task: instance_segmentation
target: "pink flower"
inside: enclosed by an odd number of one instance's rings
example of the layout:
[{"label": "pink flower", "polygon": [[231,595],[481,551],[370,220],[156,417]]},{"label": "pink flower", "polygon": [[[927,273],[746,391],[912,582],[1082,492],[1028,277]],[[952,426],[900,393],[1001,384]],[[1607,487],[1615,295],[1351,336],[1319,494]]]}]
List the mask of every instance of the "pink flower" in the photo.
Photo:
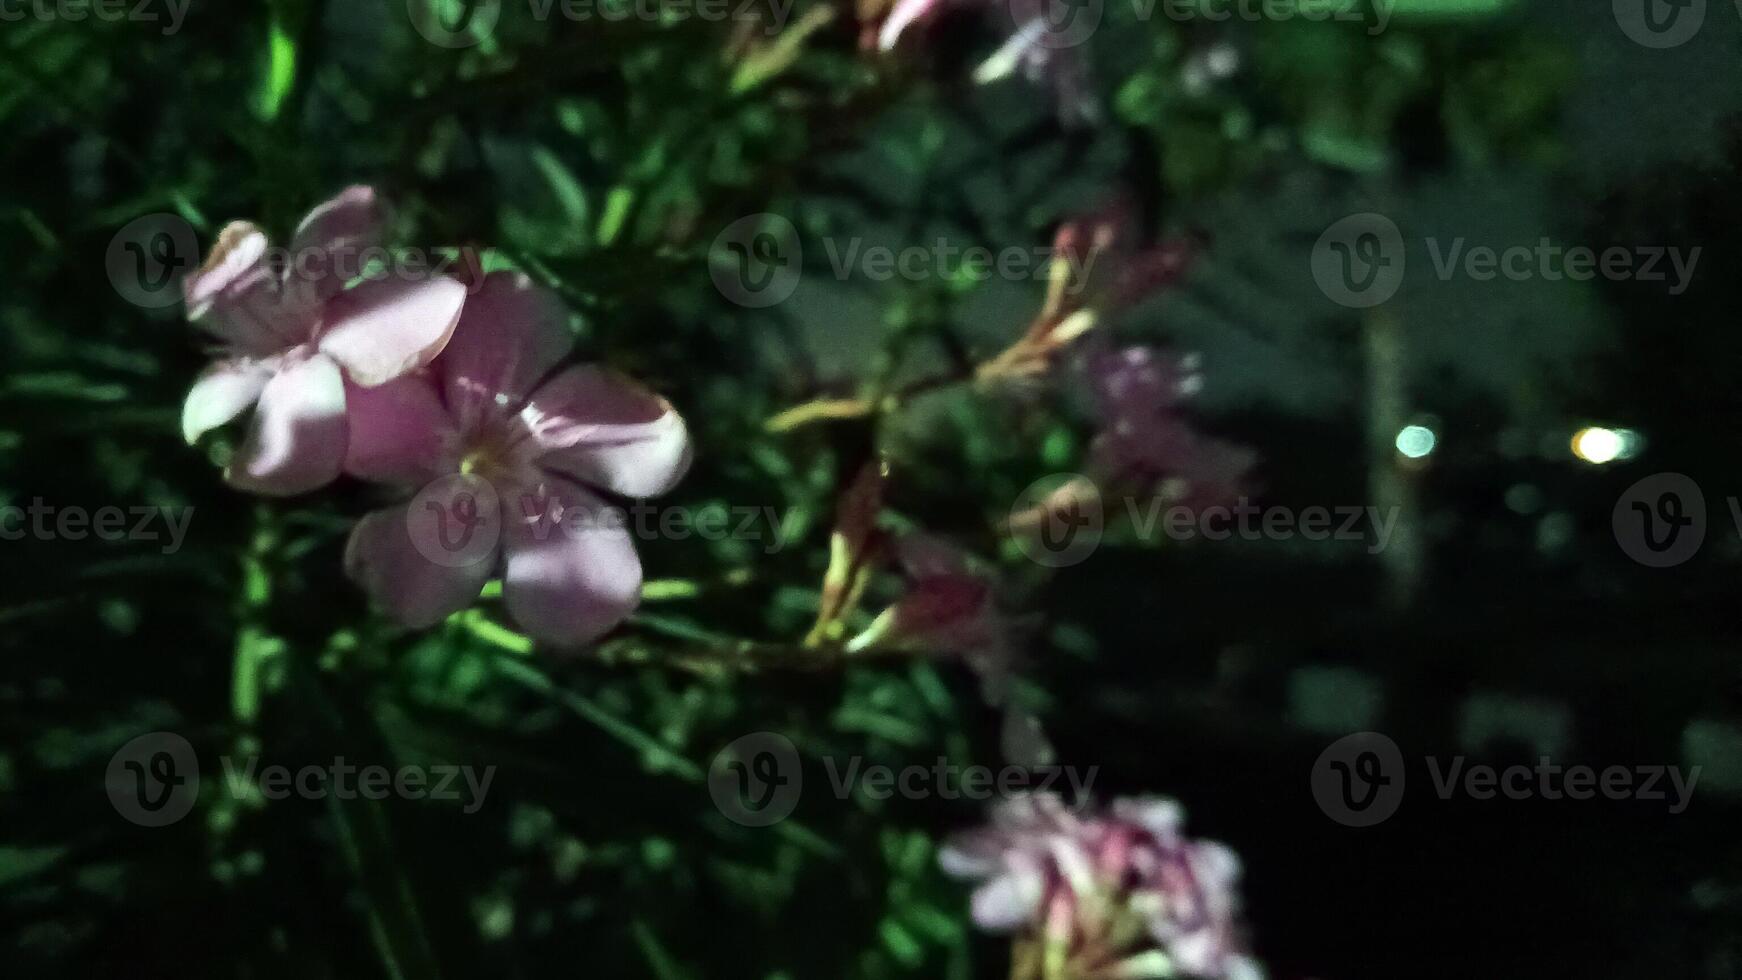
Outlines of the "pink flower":
[{"label": "pink flower", "polygon": [[917,534],[901,538],[895,552],[907,579],[906,591],[863,632],[848,643],[849,653],[875,646],[918,649],[959,656],[981,677],[989,701],[1002,702],[1012,653],[1012,626],[997,607],[992,581],[971,569],[963,553],[935,538]]},{"label": "pink flower", "polygon": [[1186,506],[1202,506],[1234,498],[1257,456],[1247,449],[1202,435],[1181,415],[1180,406],[1202,388],[1202,379],[1192,358],[1172,359],[1148,347],[1094,350],[1085,359],[1100,428],[1090,448],[1092,470],[1112,486],[1139,493],[1155,492],[1171,503]]},{"label": "pink flower", "polygon": [[1046,958],[1067,964],[1059,976],[1075,978],[1185,976],[1239,980],[1263,975],[1239,943],[1238,859],[1222,845],[1188,839],[1182,834],[1182,811],[1174,801],[1157,798],[1118,800],[1105,810],[1074,811],[1053,793],[1012,796],[994,809],[991,827],[959,836],[940,851],[940,865],[950,875],[980,882],[971,900],[973,920],[987,931],[1018,934],[1047,948]]},{"label": "pink flower", "polygon": [[1181,281],[1199,251],[1195,241],[1175,238],[1148,249],[1137,248],[1134,216],[1125,204],[1114,204],[1097,212],[1063,223],[1055,234],[1045,305],[1016,343],[977,369],[980,379],[1030,378],[1047,374],[1077,341],[1120,312]]},{"label": "pink flower", "polygon": [[250,430],[225,477],[237,488],[265,494],[290,495],[313,490],[338,476],[347,446],[346,381],[365,387],[383,384],[427,363],[443,348],[459,317],[466,287],[450,278],[370,280],[345,290],[347,278],[360,272],[355,258],[377,239],[382,216],[373,190],[354,186],[314,209],[295,231],[289,255],[269,252],[266,236],[250,222],[234,222],[223,228],[204,265],[183,282],[188,317],[219,339],[223,356],[197,379],[184,404],[181,428],[188,442],[256,407]]},{"label": "pink flower", "polygon": [[1191,237],[1169,238],[1149,247],[1141,247],[1137,216],[1129,200],[1118,199],[1100,209],[1063,223],[1055,234],[1054,254],[1067,260],[1067,269],[1081,272],[1084,279],[1069,283],[1073,307],[1094,309],[1105,315],[1113,315],[1181,282],[1201,250],[1201,243]]},{"label": "pink flower", "polygon": [[898,543],[896,552],[908,582],[904,595],[879,615],[873,625],[849,643],[850,651],[876,644],[917,647],[964,655],[1002,644],[1003,623],[996,610],[990,582],[970,569],[964,556],[947,544],[923,535],[909,535]]},{"label": "pink flower", "polygon": [[[685,424],[668,402],[628,380],[587,364],[557,369],[572,347],[564,310],[556,298],[516,274],[492,273],[469,301],[446,350],[430,369],[372,389],[350,388],[352,431],[344,469],[364,479],[406,485],[428,484],[417,500],[367,515],[352,532],[346,555],[347,572],[398,620],[413,627],[428,626],[472,604],[486,581],[501,571],[507,610],[522,628],[539,640],[566,647],[589,642],[627,618],[639,601],[643,573],[622,512],[605,504],[598,491],[638,498],[657,496],[674,486],[687,470],[692,455]],[[495,534],[456,560],[445,559],[450,519],[464,523],[467,547],[476,529]]]}]

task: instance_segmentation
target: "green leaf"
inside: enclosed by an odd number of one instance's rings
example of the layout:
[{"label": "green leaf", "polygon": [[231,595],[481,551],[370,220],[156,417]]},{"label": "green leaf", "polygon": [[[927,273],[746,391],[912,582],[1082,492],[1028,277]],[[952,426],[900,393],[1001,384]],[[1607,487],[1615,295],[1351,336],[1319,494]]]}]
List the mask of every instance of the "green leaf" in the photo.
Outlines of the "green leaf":
[{"label": "green leaf", "polygon": [[257,118],[269,123],[277,117],[294,83],[297,59],[297,44],[275,17],[269,31],[266,68],[255,96],[253,107]]}]

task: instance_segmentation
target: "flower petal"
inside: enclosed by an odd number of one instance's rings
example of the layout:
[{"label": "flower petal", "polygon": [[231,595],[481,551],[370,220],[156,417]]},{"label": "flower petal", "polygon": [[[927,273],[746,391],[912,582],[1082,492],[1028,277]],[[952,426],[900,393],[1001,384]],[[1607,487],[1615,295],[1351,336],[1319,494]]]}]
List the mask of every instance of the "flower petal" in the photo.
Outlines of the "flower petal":
[{"label": "flower petal", "polygon": [[369,280],[332,298],[317,347],[342,365],[351,379],[365,388],[381,384],[425,365],[440,352],[453,332],[465,300],[465,287],[457,281],[446,277],[412,281],[400,279]]},{"label": "flower petal", "polygon": [[667,401],[631,381],[590,365],[571,367],[539,387],[521,415],[543,451],[540,462],[548,468],[618,494],[639,498],[659,495],[674,486],[687,471],[691,461],[691,446],[683,420]]},{"label": "flower petal", "polygon": [[378,242],[385,219],[385,208],[371,187],[355,184],[311,210],[296,230],[292,242],[292,250],[350,248],[359,250]]},{"label": "flower petal", "polygon": [[462,421],[475,420],[483,407],[497,408],[499,395],[516,410],[531,394],[536,386],[572,349],[573,339],[566,326],[567,312],[554,294],[533,285],[523,274],[498,272],[486,276],[466,302],[465,310],[441,361],[444,393],[451,411]]},{"label": "flower petal", "polygon": [[427,519],[419,500],[368,514],[354,527],[345,551],[345,573],[358,584],[395,620],[414,629],[431,626],[472,604],[497,566],[499,549],[490,549],[463,563],[431,560],[417,545],[427,529],[412,527],[412,521]]},{"label": "flower petal", "polygon": [[992,932],[1009,932],[1030,923],[1038,912],[1045,893],[1045,871],[1039,863],[1025,855],[1013,855],[1008,862],[1006,871],[975,890],[971,898],[971,911],[974,922],[982,928]]},{"label": "flower petal", "polygon": [[1220,977],[1225,975],[1225,964],[1232,952],[1230,938],[1217,929],[1200,929],[1179,936],[1166,944],[1177,969],[1182,973],[1192,976]]},{"label": "flower petal", "polygon": [[187,443],[192,444],[208,431],[228,423],[257,402],[272,373],[271,368],[258,362],[238,361],[225,361],[213,365],[202,374],[188,394],[182,413],[182,430]]},{"label": "flower petal", "polygon": [[908,577],[916,579],[938,576],[965,576],[971,574],[966,555],[960,549],[940,538],[919,531],[902,535],[895,547],[896,557]]},{"label": "flower petal", "polygon": [[457,467],[444,465],[446,452],[453,443],[454,424],[438,396],[433,379],[426,372],[416,372],[370,389],[346,383],[346,407],[349,435],[344,466],[346,472],[361,479],[386,483],[422,483]]},{"label": "flower petal", "polygon": [[878,48],[883,51],[888,51],[893,48],[906,28],[938,7],[938,0],[898,0],[880,28],[878,39]]},{"label": "flower petal", "polygon": [[1211,841],[1198,841],[1191,848],[1188,857],[1193,873],[1203,887],[1210,891],[1212,903],[1231,908],[1235,888],[1241,876],[1242,865],[1238,855],[1227,846]]},{"label": "flower petal", "polygon": [[1003,838],[995,833],[987,831],[977,831],[972,833],[959,835],[942,846],[938,852],[939,867],[945,874],[955,878],[972,879],[987,878],[997,873],[1002,866],[1005,850]]},{"label": "flower petal", "polygon": [[1184,822],[1184,809],[1178,802],[1170,798],[1145,796],[1115,800],[1109,810],[1118,819],[1139,825],[1166,847],[1177,846],[1181,838]]},{"label": "flower petal", "polygon": [[353,186],[318,206],[305,218],[293,237],[286,277],[291,289],[302,289],[317,300],[324,301],[340,293],[348,281],[362,274],[365,250],[377,245],[385,219],[385,210],[372,189],[365,186]]},{"label": "flower petal", "polygon": [[250,433],[225,476],[236,488],[269,495],[293,495],[320,487],[338,476],[345,452],[346,438],[344,385],[338,367],[330,359],[316,355],[280,370],[264,386]]},{"label": "flower petal", "polygon": [[535,638],[559,646],[577,646],[591,642],[626,619],[639,603],[642,569],[621,510],[608,507],[598,498],[567,481],[553,480],[544,487],[505,503],[509,516],[505,531],[506,569],[503,586],[507,609],[516,622]]},{"label": "flower petal", "polygon": [[319,301],[305,290],[288,289],[271,265],[266,236],[248,222],[234,222],[223,228],[202,266],[182,281],[188,316],[218,338],[235,353],[259,357],[280,353],[307,340],[319,315]]},{"label": "flower petal", "polygon": [[[1011,708],[1006,711],[1001,729],[1000,748],[1008,764],[1036,771],[1057,763],[1057,753],[1039,718],[1027,711],[1019,708]],[[982,672],[982,687],[990,692],[986,700],[994,704],[1003,703],[1007,685],[1006,680],[994,667]]]},{"label": "flower petal", "polygon": [[200,268],[186,276],[183,281],[184,298],[189,319],[198,319],[206,314],[221,295],[244,283],[262,266],[268,238],[250,222],[239,221],[229,223],[220,231],[217,239]]}]

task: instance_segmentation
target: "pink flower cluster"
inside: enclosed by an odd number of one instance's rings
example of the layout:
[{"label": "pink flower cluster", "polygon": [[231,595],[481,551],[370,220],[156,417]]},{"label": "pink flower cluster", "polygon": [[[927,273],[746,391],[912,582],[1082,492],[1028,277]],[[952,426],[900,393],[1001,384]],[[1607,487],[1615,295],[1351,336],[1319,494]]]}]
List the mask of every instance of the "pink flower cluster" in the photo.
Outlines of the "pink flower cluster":
[{"label": "pink flower cluster", "polygon": [[[590,365],[561,367],[573,348],[565,311],[557,299],[518,274],[495,272],[470,285],[453,278],[339,280],[312,262],[290,268],[268,251],[266,236],[251,223],[225,226],[205,264],[183,282],[189,317],[217,338],[220,359],[197,380],[183,408],[183,432],[189,442],[254,408],[248,435],[225,475],[233,486],[261,494],[290,495],[314,490],[344,474],[422,492],[416,501],[367,515],[352,531],[345,568],[396,620],[425,627],[474,603],[488,579],[500,574],[508,612],[532,637],[561,646],[590,642],[629,616],[639,599],[642,569],[628,531],[621,523],[574,519],[607,511],[602,494],[649,498],[669,490],[686,472],[692,455],[686,427],[670,403],[630,381]],[[292,253],[352,253],[379,240],[384,219],[375,192],[353,187],[315,209],[295,231]],[[491,526],[498,536],[463,562],[431,559],[430,522],[456,515]],[[481,496],[492,502],[494,513],[478,513]]]},{"label": "pink flower cluster", "polygon": [[988,931],[1018,934],[1020,952],[1012,975],[1061,980],[1185,977],[1260,980],[1263,971],[1244,951],[1239,938],[1238,858],[1220,844],[1189,839],[1182,832],[1183,812],[1176,802],[1159,798],[1121,799],[1104,809],[1072,810],[1055,794],[1029,794],[1006,799],[994,811],[991,826],[961,835],[940,850],[940,864],[949,875],[981,882],[971,899],[974,922]]},{"label": "pink flower cluster", "polygon": [[1194,357],[1175,358],[1148,347],[1102,348],[1090,352],[1085,360],[1099,428],[1090,450],[1091,470],[1107,485],[1129,493],[1157,495],[1170,504],[1192,507],[1210,506],[1235,497],[1257,458],[1253,451],[1200,434],[1180,411],[1203,386]]},{"label": "pink flower cluster", "polygon": [[850,655],[873,649],[902,649],[952,655],[962,658],[983,678],[990,700],[1001,700],[1011,652],[1012,626],[999,612],[993,580],[974,568],[966,554],[940,538],[914,531],[897,537],[878,527],[886,475],[878,463],[865,465],[841,494],[831,541],[831,561],[819,606],[819,624],[811,642],[822,640],[858,605],[871,573],[891,557],[906,579],[903,593],[865,628],[842,645]]},{"label": "pink flower cluster", "polygon": [[898,540],[894,552],[906,580],[903,595],[878,615],[870,626],[846,645],[849,653],[879,645],[906,646],[959,656],[983,679],[990,700],[1000,701],[1010,662],[1013,625],[998,610],[992,580],[972,569],[966,555],[943,541],[923,534],[911,534]]}]

